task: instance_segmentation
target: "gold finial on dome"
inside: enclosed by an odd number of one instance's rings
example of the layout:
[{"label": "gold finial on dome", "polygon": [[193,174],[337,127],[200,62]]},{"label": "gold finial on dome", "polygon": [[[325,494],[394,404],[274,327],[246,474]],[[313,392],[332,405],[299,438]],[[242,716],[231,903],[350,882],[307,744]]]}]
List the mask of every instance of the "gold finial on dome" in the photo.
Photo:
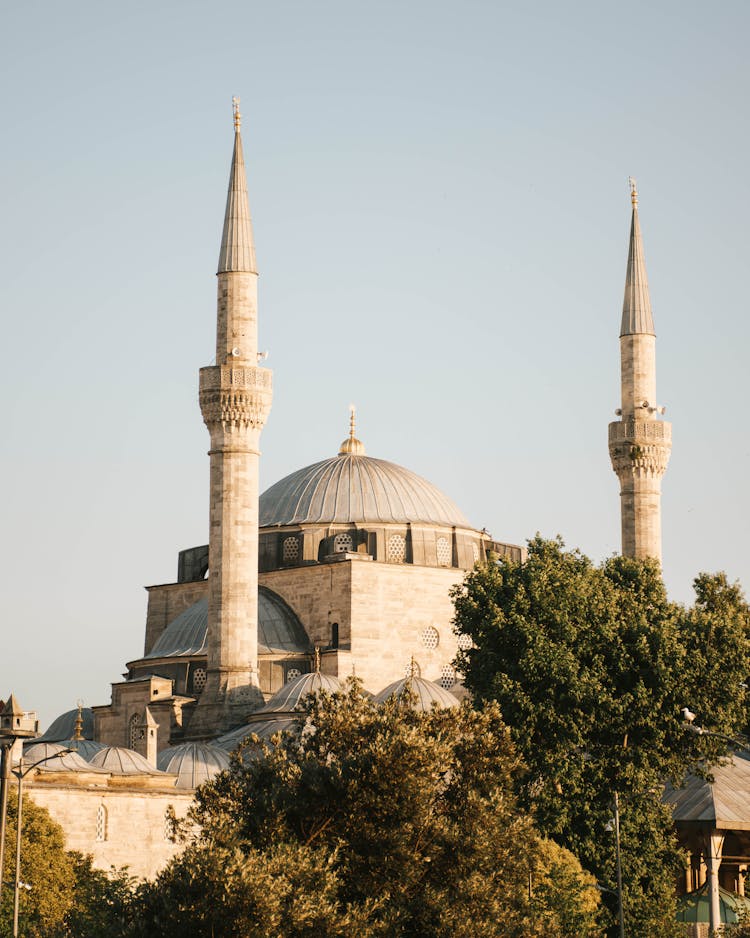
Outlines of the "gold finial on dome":
[{"label": "gold finial on dome", "polygon": [[237,96],[233,96],[232,99],[234,126],[236,131],[239,132],[241,124],[241,116],[239,107],[240,105],[240,98]]},{"label": "gold finial on dome", "polygon": [[356,408],[354,404],[350,404],[350,428],[348,438],[342,442],[338,455],[365,455],[365,448],[363,443],[355,437],[356,421]]},{"label": "gold finial on dome", "polygon": [[74,741],[80,741],[84,739],[83,732],[83,718],[82,713],[83,705],[83,701],[79,699],[77,702],[77,716],[75,722]]},{"label": "gold finial on dome", "polygon": [[631,195],[631,201],[633,208],[636,208],[638,204],[638,195],[636,181],[632,176],[629,176],[628,179]]}]

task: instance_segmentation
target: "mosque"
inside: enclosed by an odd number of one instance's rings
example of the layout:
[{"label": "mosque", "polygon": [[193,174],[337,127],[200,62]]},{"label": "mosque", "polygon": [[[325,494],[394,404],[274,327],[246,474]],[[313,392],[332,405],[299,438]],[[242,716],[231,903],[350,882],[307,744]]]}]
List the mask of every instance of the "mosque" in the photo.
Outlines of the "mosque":
[{"label": "mosque", "polygon": [[[43,757],[30,779],[32,797],[64,825],[69,847],[93,854],[97,866],[128,864],[133,874],[151,876],[177,851],[173,822],[186,813],[196,785],[227,765],[227,753],[251,730],[265,736],[288,723],[300,697],[319,688],[334,689],[353,673],[382,700],[409,681],[423,707],[455,705],[463,690],[452,663],[464,638],[453,633],[450,590],[477,561],[500,557],[523,561],[525,548],[498,540],[471,524],[454,501],[429,482],[402,466],[368,455],[351,412],[349,433],[329,458],[295,471],[259,495],[259,438],[272,403],[273,379],[258,351],[257,269],[240,129],[239,103],[235,98],[233,154],[219,258],[215,364],[199,369],[199,406],[210,437],[209,543],[178,552],[176,582],[149,586],[144,645],[126,665],[125,679],[112,685],[110,703],[64,714],[40,737],[30,741],[24,756],[27,765]],[[671,448],[671,425],[662,420],[655,389],[655,336],[633,183],[631,232],[621,333],[622,404],[609,428],[609,453],[621,487],[623,553],[660,558],[660,486]]]}]

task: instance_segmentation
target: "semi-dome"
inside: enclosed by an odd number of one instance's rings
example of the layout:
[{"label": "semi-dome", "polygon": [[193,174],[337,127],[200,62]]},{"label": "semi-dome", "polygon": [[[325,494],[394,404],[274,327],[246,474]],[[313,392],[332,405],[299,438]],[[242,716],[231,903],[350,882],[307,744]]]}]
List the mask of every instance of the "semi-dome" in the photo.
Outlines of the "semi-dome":
[{"label": "semi-dome", "polygon": [[176,788],[194,789],[211,779],[220,772],[229,767],[230,761],[226,751],[211,744],[194,742],[189,742],[161,750],[157,758],[157,765],[160,770],[177,775]]},{"label": "semi-dome", "polygon": [[[310,650],[309,640],[298,618],[285,602],[274,592],[264,587],[258,587],[258,654],[307,654]],[[145,658],[156,659],[183,656],[206,655],[208,613],[207,598],[202,598],[182,612],[168,625]]]},{"label": "semi-dome", "polygon": [[335,523],[421,523],[470,528],[469,523],[458,507],[434,485],[411,471],[394,463],[364,455],[364,445],[353,437],[344,442],[338,455],[298,470],[273,485],[260,496],[259,523],[261,527],[314,523],[330,524]]},{"label": "semi-dome", "polygon": [[375,696],[375,702],[382,703],[391,698],[407,699],[410,693],[413,698],[413,707],[419,711],[429,711],[435,706],[440,709],[458,706],[458,699],[447,690],[436,683],[416,676],[403,678],[389,685]]}]

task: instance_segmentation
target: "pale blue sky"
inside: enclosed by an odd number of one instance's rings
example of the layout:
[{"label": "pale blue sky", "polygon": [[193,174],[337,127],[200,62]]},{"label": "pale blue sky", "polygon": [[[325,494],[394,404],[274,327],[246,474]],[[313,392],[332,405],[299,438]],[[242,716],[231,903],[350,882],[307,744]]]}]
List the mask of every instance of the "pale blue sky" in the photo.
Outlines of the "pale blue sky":
[{"label": "pale blue sky", "polygon": [[197,370],[213,358],[215,270],[232,142],[231,95],[240,94],[261,283],[260,332],[276,377],[274,406],[263,436],[262,486],[337,451],[354,400],[367,451],[425,475],[498,538],[520,543],[539,529],[600,560],[619,549],[619,489],[607,455],[607,425],[619,403],[618,336],[629,228],[628,174],[638,178],[646,256],[658,336],[658,389],[674,429],[674,456],[664,482],[664,570],[671,596],[688,602],[695,573],[720,568],[750,584],[747,536],[750,442],[746,427],[748,325],[746,275],[749,233],[747,3],[649,2],[327,2],[47,2],[5,5],[0,52],[4,366],[2,370],[5,608],[0,696],[11,689],[46,722],[81,697],[89,704],[109,702],[109,684],[142,649],[146,597],[141,586],[175,579],[177,550],[207,541],[208,438],[197,407]]}]

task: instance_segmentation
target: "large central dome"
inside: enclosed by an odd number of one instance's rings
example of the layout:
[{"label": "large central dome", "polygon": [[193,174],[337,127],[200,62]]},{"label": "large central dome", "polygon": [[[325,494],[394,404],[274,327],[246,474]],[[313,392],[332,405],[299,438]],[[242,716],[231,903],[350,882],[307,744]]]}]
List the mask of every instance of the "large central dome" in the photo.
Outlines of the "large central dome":
[{"label": "large central dome", "polygon": [[310,465],[291,474],[270,487],[260,496],[259,523],[261,527],[314,523],[422,523],[469,528],[469,523],[456,504],[427,480],[396,464],[364,455],[362,445],[346,447],[345,443],[338,456]]}]

